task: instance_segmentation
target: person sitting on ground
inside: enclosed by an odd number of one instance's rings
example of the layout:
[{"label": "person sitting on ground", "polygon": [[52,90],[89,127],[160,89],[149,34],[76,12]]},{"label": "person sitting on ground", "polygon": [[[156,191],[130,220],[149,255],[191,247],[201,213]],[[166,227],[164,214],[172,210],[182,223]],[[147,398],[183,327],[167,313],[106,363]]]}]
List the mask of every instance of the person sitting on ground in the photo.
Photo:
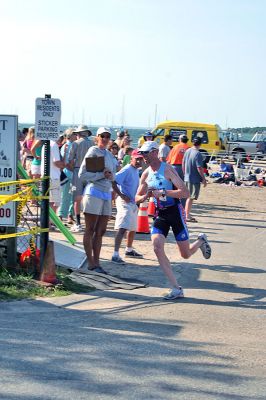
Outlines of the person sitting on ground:
[{"label": "person sitting on ground", "polygon": [[161,268],[164,273],[170,282],[172,288],[164,298],[166,300],[173,300],[184,296],[183,289],[178,283],[172,270],[170,262],[165,253],[165,243],[169,232],[170,226],[173,231],[180,254],[185,259],[189,259],[199,248],[202,252],[203,256],[207,259],[211,257],[211,249],[207,237],[204,233],[200,233],[196,241],[191,244],[189,240],[189,235],[183,214],[184,210],[180,203],[179,199],[184,198],[189,196],[189,192],[184,183],[176,173],[172,166],[166,163],[162,162],[158,159],[158,144],[155,142],[145,142],[139,150],[148,166],[141,176],[140,183],[136,196],[136,201],[141,203],[152,196],[155,198],[156,214],[151,230],[151,236],[154,250]]},{"label": "person sitting on ground", "polygon": [[233,167],[230,163],[226,163],[226,162],[223,158],[220,163],[220,171],[223,172],[231,172],[229,173],[233,172]]}]

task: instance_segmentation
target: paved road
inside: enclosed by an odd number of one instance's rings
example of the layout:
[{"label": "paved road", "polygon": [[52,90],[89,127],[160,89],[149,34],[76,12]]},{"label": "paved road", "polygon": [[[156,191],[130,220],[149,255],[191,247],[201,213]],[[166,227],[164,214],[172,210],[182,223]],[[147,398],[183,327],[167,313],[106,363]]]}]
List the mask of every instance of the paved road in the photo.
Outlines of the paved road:
[{"label": "paved road", "polygon": [[[134,276],[150,282],[150,288],[131,291],[96,291],[89,295],[74,295],[62,298],[4,303],[0,303],[0,400],[128,399],[219,400],[266,400],[266,370],[265,275],[266,269],[265,214],[244,213],[242,208],[232,210],[227,206],[217,215],[217,207],[212,206],[209,215],[205,216],[206,204],[198,207],[197,211],[201,222],[196,226],[191,224],[190,229],[192,236],[202,229],[209,233],[213,248],[213,259],[206,261],[198,253],[188,262],[175,263],[174,268],[186,290],[186,298],[174,303],[163,302],[161,296],[167,284],[155,262],[147,236],[141,239],[146,259],[139,265],[131,264],[118,270],[105,260],[104,265],[109,271]],[[174,242],[171,237],[167,249],[172,260],[177,259]],[[107,234],[105,241],[105,258],[109,260],[111,252],[110,238]]]}]

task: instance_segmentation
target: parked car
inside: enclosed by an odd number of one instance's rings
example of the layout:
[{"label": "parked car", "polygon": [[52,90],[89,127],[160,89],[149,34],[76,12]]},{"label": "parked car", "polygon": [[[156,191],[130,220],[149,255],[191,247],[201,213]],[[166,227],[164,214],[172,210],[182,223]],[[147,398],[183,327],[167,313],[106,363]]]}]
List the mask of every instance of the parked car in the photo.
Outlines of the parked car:
[{"label": "parked car", "polygon": [[224,151],[229,155],[233,156],[234,159],[237,160],[245,161],[249,155],[252,159],[257,155],[258,151],[258,145],[266,139],[266,133],[256,133],[250,140],[241,138],[243,137],[234,133],[226,132],[226,135],[223,131],[224,134],[222,140]]}]

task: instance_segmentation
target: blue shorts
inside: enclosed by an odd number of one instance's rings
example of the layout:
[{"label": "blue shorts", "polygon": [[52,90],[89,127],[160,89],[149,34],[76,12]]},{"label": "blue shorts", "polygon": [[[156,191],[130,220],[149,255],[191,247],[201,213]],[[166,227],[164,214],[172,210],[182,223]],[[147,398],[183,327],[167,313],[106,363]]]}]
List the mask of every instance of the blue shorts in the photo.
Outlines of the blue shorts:
[{"label": "blue shorts", "polygon": [[178,205],[171,206],[164,209],[159,209],[158,214],[153,223],[151,230],[151,235],[156,234],[161,234],[167,237],[169,232],[170,227],[171,227],[177,242],[181,241],[185,241],[189,239],[189,235],[187,227],[185,221],[185,213],[183,208],[181,204],[176,204]]}]

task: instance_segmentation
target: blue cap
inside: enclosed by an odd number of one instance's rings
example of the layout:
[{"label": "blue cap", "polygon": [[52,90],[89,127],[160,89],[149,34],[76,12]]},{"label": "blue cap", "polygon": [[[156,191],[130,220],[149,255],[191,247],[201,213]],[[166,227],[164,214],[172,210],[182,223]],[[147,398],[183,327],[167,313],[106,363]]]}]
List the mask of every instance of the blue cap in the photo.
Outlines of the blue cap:
[{"label": "blue cap", "polygon": [[144,132],[146,133],[142,136],[147,137],[152,136],[153,138],[153,135],[151,131],[146,131],[148,132]]}]

